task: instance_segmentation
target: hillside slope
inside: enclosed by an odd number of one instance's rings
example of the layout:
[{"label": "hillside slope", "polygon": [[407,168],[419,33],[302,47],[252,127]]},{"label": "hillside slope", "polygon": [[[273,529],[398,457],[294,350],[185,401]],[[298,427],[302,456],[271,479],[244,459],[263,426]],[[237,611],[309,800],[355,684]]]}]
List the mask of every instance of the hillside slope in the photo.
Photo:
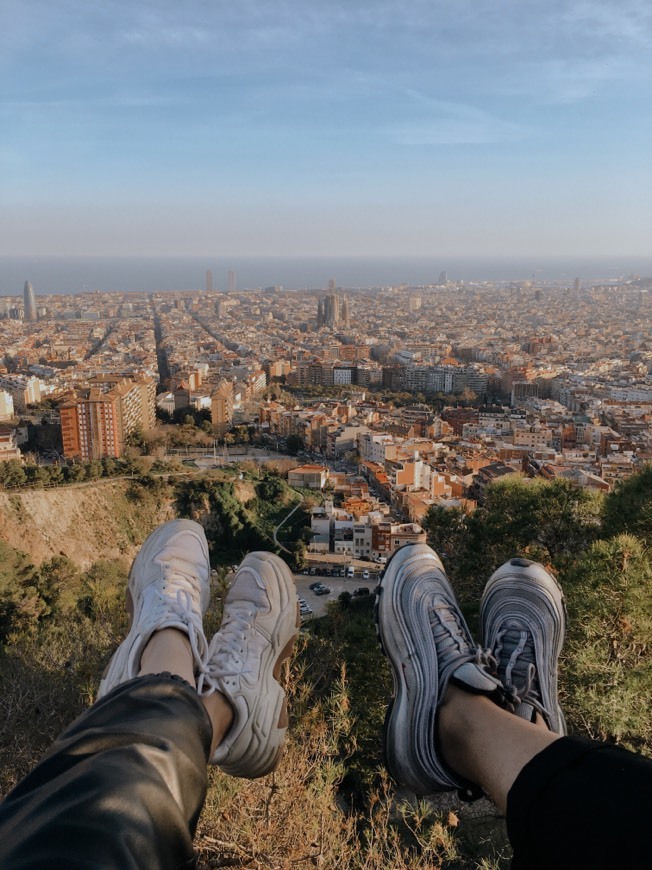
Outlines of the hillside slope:
[{"label": "hillside slope", "polygon": [[27,491],[12,494],[0,491],[0,538],[16,549],[28,553],[32,563],[38,565],[54,556],[65,555],[84,569],[99,559],[132,558],[148,533],[159,523],[175,517],[172,503],[165,499],[144,502],[134,497],[133,484],[127,480],[105,480],[52,489]]}]

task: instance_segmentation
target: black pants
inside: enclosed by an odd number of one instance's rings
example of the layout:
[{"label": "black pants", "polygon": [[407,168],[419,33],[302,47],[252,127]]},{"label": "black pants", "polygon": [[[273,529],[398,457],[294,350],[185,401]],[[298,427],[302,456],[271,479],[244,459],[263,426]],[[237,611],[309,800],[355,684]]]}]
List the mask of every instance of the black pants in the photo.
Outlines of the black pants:
[{"label": "black pants", "polygon": [[532,759],[522,770],[509,792],[506,815],[508,832],[514,851],[513,870],[600,870],[641,870],[652,867],[652,839],[647,832],[647,826],[652,824],[652,761],[615,746],[575,737],[567,737],[556,741]]},{"label": "black pants", "polygon": [[[194,690],[180,679],[162,675],[137,678],[118,687],[67,728],[36,768],[0,804],[0,869],[5,870],[153,870],[193,866],[192,838],[206,793],[206,766],[212,733],[210,721]],[[609,745],[576,738],[561,738],[531,760],[517,778],[508,796],[507,824],[518,870],[588,870],[652,867],[652,855],[646,831],[652,820],[652,761]]]},{"label": "black pants", "polygon": [[62,733],[39,764],[0,804],[0,869],[5,870],[106,870],[153,870],[192,867],[194,863],[192,839],[207,791],[207,763],[213,731],[210,720],[194,689],[181,679],[164,674],[136,678],[117,687],[82,715]]}]

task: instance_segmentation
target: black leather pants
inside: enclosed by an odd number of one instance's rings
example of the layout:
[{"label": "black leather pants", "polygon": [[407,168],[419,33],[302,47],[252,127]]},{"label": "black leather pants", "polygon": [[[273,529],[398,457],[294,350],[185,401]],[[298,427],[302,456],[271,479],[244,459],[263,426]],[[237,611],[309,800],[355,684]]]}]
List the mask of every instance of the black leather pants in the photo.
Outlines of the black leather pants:
[{"label": "black leather pants", "polygon": [[212,734],[210,721],[196,693],[185,681],[167,674],[139,677],[118,687],[85,712],[63,732],[37,766],[0,804],[0,869],[34,868],[40,870],[104,870],[142,870],[190,868],[194,863],[192,839],[205,797],[207,786],[206,768]]}]

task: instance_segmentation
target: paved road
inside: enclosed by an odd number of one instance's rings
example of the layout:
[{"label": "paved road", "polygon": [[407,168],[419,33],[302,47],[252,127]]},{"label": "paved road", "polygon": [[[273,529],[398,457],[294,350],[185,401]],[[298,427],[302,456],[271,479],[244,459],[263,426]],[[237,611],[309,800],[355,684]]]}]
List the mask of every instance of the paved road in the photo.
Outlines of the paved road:
[{"label": "paved road", "polygon": [[[316,617],[325,615],[327,602],[336,600],[343,590],[352,593],[356,587],[368,587],[372,593],[377,583],[377,578],[373,577],[367,581],[358,576],[352,579],[337,577],[325,577],[307,576],[295,573],[294,577],[297,588],[298,595],[304,598],[313,611],[312,617]],[[310,584],[319,581],[331,589],[330,595],[318,596],[309,588]]]}]

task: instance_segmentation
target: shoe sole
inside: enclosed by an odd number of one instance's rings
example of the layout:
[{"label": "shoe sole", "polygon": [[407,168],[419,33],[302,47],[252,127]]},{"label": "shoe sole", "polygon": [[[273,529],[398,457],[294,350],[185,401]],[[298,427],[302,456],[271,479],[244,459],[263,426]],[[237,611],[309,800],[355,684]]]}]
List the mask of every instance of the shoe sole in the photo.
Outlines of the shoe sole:
[{"label": "shoe sole", "polygon": [[383,652],[390,662],[393,677],[394,691],[387,710],[383,732],[383,747],[386,766],[393,779],[400,785],[409,787],[417,795],[431,794],[437,791],[457,788],[454,784],[438,783],[427,775],[427,771],[439,769],[434,752],[439,685],[439,673],[427,608],[417,606],[412,609],[410,624],[405,620],[400,602],[402,583],[399,578],[409,560],[428,558],[441,573],[454,601],[454,594],[447,580],[440,560],[431,548],[421,543],[400,547],[389,560],[376,591],[375,616],[377,635]]},{"label": "shoe sole", "polygon": [[[277,768],[284,754],[288,717],[286,693],[279,681],[283,663],[290,658],[300,625],[300,613],[294,579],[286,563],[279,557],[267,552],[254,552],[247,555],[239,567],[233,585],[237,582],[237,574],[248,566],[262,578],[268,595],[277,597],[279,616],[270,637],[270,647],[261,664],[259,691],[255,692],[255,708],[249,711],[248,743],[242,759],[231,763],[216,762],[222,771],[234,776],[253,779],[268,775]],[[243,734],[239,736],[234,745],[235,749]],[[272,599],[272,608],[277,603]]]},{"label": "shoe sole", "polygon": [[[107,685],[119,684],[113,674],[126,671],[130,649],[137,638],[134,628],[135,603],[147,584],[142,584],[144,573],[140,573],[140,568],[150,562],[173,536],[183,531],[191,532],[197,537],[201,544],[208,565],[210,565],[208,548],[203,527],[194,521],[183,519],[177,519],[165,523],[155,529],[145,540],[133,561],[130,569],[126,594],[126,608],[129,618],[129,628],[127,636],[117,649],[104,670],[97,694],[97,700],[109,692]],[[202,615],[206,612],[210,595],[210,578],[203,586],[201,599]],[[173,525],[175,530],[171,531]]]},{"label": "shoe sole", "polygon": [[[524,618],[517,608],[525,608],[529,617],[526,622],[534,621],[541,626],[545,647],[550,646],[546,659],[550,662],[553,675],[551,694],[556,700],[558,691],[557,663],[565,640],[567,616],[563,591],[555,579],[539,564],[526,559],[514,558],[497,570],[486,584],[480,604],[480,622],[483,647],[492,649],[496,639],[489,635],[489,623],[500,625],[507,617]],[[549,638],[549,633],[534,605],[528,604],[527,597],[518,600],[519,589],[541,603],[538,609],[546,614],[553,627],[553,637]],[[558,727],[550,729],[562,735],[567,733],[565,717],[557,699],[555,706]],[[500,613],[506,606],[498,602],[493,612],[491,598],[504,591],[509,595],[510,605],[504,615]]]}]

